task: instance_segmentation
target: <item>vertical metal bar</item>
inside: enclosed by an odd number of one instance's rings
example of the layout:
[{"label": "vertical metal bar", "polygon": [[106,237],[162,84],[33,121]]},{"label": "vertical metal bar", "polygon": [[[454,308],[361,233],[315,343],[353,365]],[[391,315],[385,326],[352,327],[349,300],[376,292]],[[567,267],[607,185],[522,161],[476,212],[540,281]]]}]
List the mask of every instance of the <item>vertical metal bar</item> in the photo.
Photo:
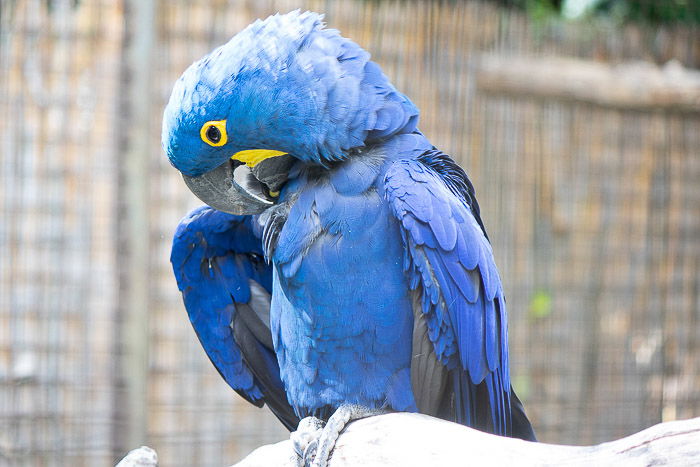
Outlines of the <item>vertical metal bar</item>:
[{"label": "vertical metal bar", "polygon": [[120,422],[115,425],[114,442],[115,455],[146,443],[148,432],[148,362],[149,250],[149,161],[153,127],[150,116],[152,90],[151,69],[155,36],[155,0],[124,0],[124,16],[125,38],[123,53],[124,69],[122,76],[122,120],[120,127],[122,133],[123,163],[120,169],[120,183],[118,197],[119,235],[120,241],[117,251],[120,268],[120,291],[118,343],[121,347],[121,360],[118,364],[118,388],[122,389],[115,399],[115,418]]}]

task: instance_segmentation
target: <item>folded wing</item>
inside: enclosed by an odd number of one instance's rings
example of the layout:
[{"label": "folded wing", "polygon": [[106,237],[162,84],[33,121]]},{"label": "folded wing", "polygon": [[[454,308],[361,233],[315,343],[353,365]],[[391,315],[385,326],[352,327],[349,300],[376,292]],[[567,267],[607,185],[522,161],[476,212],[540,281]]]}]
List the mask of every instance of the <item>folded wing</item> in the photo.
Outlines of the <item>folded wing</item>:
[{"label": "folded wing", "polygon": [[[534,440],[534,435],[518,401],[511,393],[508,358],[507,316],[503,292],[490,245],[482,225],[472,186],[463,171],[447,156],[437,151],[429,151],[416,160],[397,160],[386,174],[385,192],[394,214],[402,225],[402,236],[405,246],[404,268],[409,279],[413,297],[415,315],[412,373],[414,394],[420,411],[497,434],[518,436]],[[526,433],[513,433],[513,411],[515,407],[518,427],[523,416]]]},{"label": "folded wing", "polygon": [[171,262],[191,323],[207,355],[226,382],[245,399],[259,407],[266,404],[289,430],[295,429],[299,421],[288,402],[279,373],[279,368],[272,344],[269,321],[272,269],[264,260],[260,236],[250,216],[235,216],[201,206],[188,214],[179,224],[173,240]]}]

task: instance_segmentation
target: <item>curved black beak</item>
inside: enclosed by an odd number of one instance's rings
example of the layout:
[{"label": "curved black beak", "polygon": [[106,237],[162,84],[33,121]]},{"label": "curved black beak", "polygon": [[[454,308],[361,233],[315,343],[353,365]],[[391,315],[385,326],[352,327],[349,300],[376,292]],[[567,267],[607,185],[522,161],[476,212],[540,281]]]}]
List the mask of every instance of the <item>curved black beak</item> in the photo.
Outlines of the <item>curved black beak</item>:
[{"label": "curved black beak", "polygon": [[291,156],[284,154],[262,160],[258,162],[252,167],[245,163],[235,160],[230,160],[215,169],[197,177],[191,177],[183,174],[183,179],[190,190],[202,201],[213,208],[225,212],[238,215],[249,215],[258,214],[275,204],[281,188],[287,180],[287,175],[295,159]]}]

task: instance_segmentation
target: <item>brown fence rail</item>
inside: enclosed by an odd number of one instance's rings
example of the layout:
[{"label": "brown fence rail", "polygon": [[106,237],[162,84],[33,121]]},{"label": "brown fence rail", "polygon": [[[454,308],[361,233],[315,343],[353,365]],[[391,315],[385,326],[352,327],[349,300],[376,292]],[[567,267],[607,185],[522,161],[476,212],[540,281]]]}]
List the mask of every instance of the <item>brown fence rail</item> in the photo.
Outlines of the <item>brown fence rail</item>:
[{"label": "brown fence rail", "polygon": [[[300,6],[326,13],[329,24],[368,48],[397,86],[422,108],[421,128],[436,145],[459,160],[474,182],[509,299],[512,369],[515,385],[542,440],[554,443],[589,444],[630,434],[658,422],[700,415],[700,114],[689,105],[612,105],[550,92],[534,92],[522,65],[533,67],[533,80],[559,59],[575,59],[584,65],[619,70],[605,76],[624,88],[626,63],[642,61],[669,79],[697,91],[692,79],[700,65],[700,30],[687,27],[659,29],[533,21],[521,14],[476,1],[273,1],[269,0],[87,1],[3,0],[0,17],[0,465],[107,465],[137,443],[147,443],[158,450],[163,465],[230,465],[258,445],[282,439],[287,434],[268,413],[248,406],[227,387],[207,360],[189,326],[168,263],[170,237],[180,217],[197,203],[160,151],[160,116],[173,82],[186,66],[258,17]],[[551,90],[581,88],[554,81]]]}]

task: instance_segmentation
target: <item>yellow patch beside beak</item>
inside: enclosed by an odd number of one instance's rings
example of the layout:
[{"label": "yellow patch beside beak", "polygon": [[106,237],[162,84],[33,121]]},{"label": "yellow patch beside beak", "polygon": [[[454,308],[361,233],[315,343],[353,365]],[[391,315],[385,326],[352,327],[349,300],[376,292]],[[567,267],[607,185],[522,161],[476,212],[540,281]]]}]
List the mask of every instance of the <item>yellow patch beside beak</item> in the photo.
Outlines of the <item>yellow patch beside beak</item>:
[{"label": "yellow patch beside beak", "polygon": [[255,167],[259,163],[264,160],[273,157],[275,157],[287,154],[287,153],[279,151],[274,150],[258,149],[254,149],[248,150],[241,151],[235,154],[230,158],[240,161],[244,163],[249,167]]}]

